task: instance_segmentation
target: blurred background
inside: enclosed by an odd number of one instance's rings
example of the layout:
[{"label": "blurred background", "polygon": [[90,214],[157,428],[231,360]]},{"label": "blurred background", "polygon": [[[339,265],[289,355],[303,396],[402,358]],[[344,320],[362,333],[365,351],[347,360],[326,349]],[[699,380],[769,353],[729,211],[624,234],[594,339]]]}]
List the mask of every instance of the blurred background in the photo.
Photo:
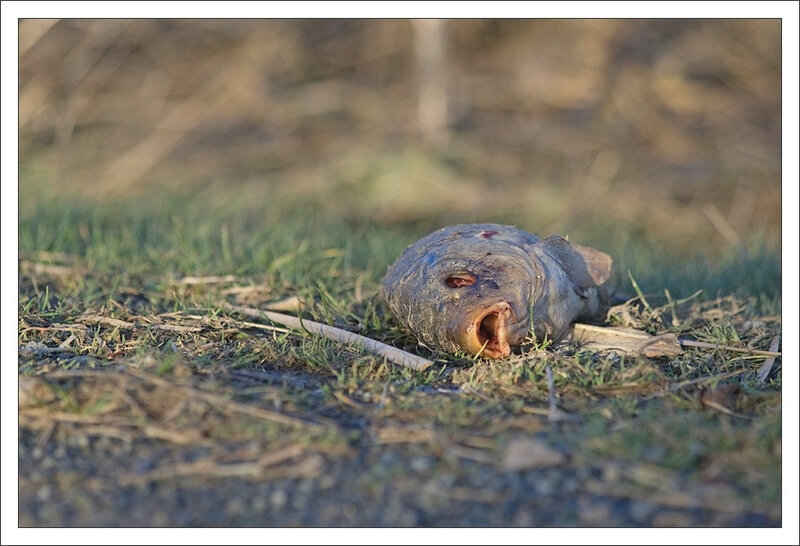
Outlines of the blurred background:
[{"label": "blurred background", "polygon": [[273,212],[276,206],[299,216],[321,211],[356,226],[399,226],[415,236],[453,222],[499,221],[543,235],[558,233],[620,253],[634,240],[664,255],[700,254],[712,260],[750,244],[780,249],[781,203],[781,25],[779,19],[695,20],[440,20],[211,20],[37,20],[20,20],[19,71],[20,215],[24,222],[44,194],[94,207],[110,202],[157,206],[166,199],[200,199],[210,214],[222,206],[263,213],[263,223],[281,221]]}]

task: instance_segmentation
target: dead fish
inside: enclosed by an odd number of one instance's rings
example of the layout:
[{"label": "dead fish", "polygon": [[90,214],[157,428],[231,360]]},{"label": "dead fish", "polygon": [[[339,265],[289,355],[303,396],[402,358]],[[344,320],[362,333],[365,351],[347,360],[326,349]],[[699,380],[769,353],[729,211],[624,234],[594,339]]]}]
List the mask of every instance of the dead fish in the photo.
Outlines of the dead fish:
[{"label": "dead fish", "polygon": [[557,341],[568,335],[570,324],[577,320],[589,322],[604,319],[608,305],[608,291],[603,285],[610,277],[612,258],[601,251],[573,243],[560,236],[542,238],[511,226],[495,224],[463,224],[443,228],[422,238],[405,249],[388,271],[381,286],[382,295],[397,318],[423,342],[433,348],[452,353],[465,353],[494,358],[506,358],[532,334],[540,341],[546,339]]}]

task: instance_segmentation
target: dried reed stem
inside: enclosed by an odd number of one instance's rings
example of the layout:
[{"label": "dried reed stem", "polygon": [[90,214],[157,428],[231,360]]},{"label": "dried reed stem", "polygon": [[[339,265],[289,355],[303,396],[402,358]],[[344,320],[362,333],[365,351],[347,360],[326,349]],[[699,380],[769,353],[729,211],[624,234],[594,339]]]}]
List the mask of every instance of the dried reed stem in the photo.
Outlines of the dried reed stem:
[{"label": "dried reed stem", "polygon": [[267,319],[293,329],[306,331],[312,334],[319,335],[342,343],[354,345],[363,345],[365,350],[379,355],[399,365],[419,371],[424,370],[433,364],[433,362],[383,343],[354,333],[310,320],[303,320],[298,317],[275,312],[239,306],[235,306],[225,303],[225,308],[231,311],[240,313],[251,317]]},{"label": "dried reed stem", "polygon": [[685,346],[703,348],[719,349],[750,354],[767,356],[772,357],[778,357],[782,356],[782,352],[760,350],[748,348],[738,347],[714,343],[690,340],[686,340],[680,339],[679,341],[681,345]]}]

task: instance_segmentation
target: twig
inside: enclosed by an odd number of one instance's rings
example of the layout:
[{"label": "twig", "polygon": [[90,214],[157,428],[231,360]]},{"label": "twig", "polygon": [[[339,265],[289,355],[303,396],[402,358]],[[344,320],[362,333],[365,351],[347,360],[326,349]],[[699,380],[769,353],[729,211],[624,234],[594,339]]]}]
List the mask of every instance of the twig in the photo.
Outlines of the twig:
[{"label": "twig", "polygon": [[153,324],[149,326],[153,330],[157,330],[177,332],[186,332],[184,333],[199,332],[203,330],[203,327],[187,326],[168,324]]},{"label": "twig", "polygon": [[140,431],[148,437],[160,439],[183,445],[203,445],[208,443],[196,433],[184,433],[153,426],[140,424],[133,421],[79,414],[72,414],[65,412],[54,412],[39,408],[21,408],[18,415],[23,418],[34,418],[50,423],[69,423],[87,425],[80,429],[83,433],[125,438],[131,435],[124,429],[129,428]]},{"label": "twig", "polygon": [[598,326],[575,323],[568,339],[584,344],[589,347],[606,350],[619,350],[626,353],[635,354],[642,354],[647,357],[655,357],[664,356],[671,357],[679,355],[682,351],[681,347],[693,347],[725,350],[755,355],[761,355],[771,357],[780,357],[782,352],[776,352],[777,344],[768,351],[678,338],[675,334],[667,333],[652,335],[640,331],[623,328]]},{"label": "twig", "polygon": [[196,430],[192,430],[185,432],[180,432],[150,425],[141,427],[142,432],[149,437],[169,441],[178,444],[195,446],[196,445],[211,445],[208,441],[201,437],[200,433]]},{"label": "twig", "polygon": [[344,404],[355,409],[360,411],[364,409],[364,406],[343,393],[339,391],[334,392],[334,397]]},{"label": "twig", "polygon": [[554,381],[551,368],[548,364],[546,367],[546,374],[548,386],[549,412],[553,413],[557,410],[557,406],[555,398],[555,394]]},{"label": "twig", "polygon": [[554,422],[563,421],[577,421],[578,417],[558,408],[556,401],[554,381],[551,368],[547,364],[546,371],[548,386],[549,407],[548,416],[548,421]]},{"label": "twig", "polygon": [[710,408],[725,414],[735,417],[747,420],[753,419],[749,416],[745,415],[735,412],[721,404],[717,402],[713,401],[703,401],[702,404]]},{"label": "twig", "polygon": [[38,275],[49,275],[55,277],[62,277],[70,275],[77,275],[81,274],[85,271],[78,266],[62,265],[36,262],[32,262],[27,260],[20,260],[20,269]]},{"label": "twig", "polygon": [[65,347],[32,347],[23,345],[18,348],[18,352],[21,354],[31,355],[36,356],[36,355],[60,353],[77,353],[76,349]]},{"label": "twig", "polygon": [[68,338],[58,345],[59,349],[60,348],[70,349],[70,345],[76,338],[75,334],[71,334]]},{"label": "twig", "polygon": [[[92,425],[87,425],[75,430],[75,434],[81,436],[101,436],[108,437],[130,442],[137,436],[132,431],[128,431],[116,426]],[[194,441],[195,442],[177,442],[184,445],[196,445],[199,443],[206,443]],[[172,438],[161,438],[167,440],[172,441]]]},{"label": "twig", "polygon": [[737,246],[740,242],[740,238],[736,231],[713,203],[709,203],[703,206],[703,211],[716,229],[731,246]]},{"label": "twig", "polygon": [[212,284],[235,282],[237,277],[233,275],[226,275],[224,276],[209,276],[203,277],[187,276],[180,279],[179,283],[185,285]]},{"label": "twig", "polygon": [[87,314],[76,318],[76,322],[104,326],[112,328],[126,329],[130,329],[134,328],[135,324],[131,322],[98,315]]},{"label": "twig", "polygon": [[253,328],[271,331],[282,333],[290,332],[290,329],[268,325],[263,324],[243,321],[237,323],[244,327]]},{"label": "twig", "polygon": [[671,357],[679,356],[682,352],[677,336],[671,333],[666,333],[654,336],[641,331],[625,328],[596,326],[576,323],[573,327],[568,339],[593,349],[616,351],[631,355],[642,355],[648,358]]},{"label": "twig", "polygon": [[240,313],[251,317],[264,318],[296,330],[302,330],[334,340],[342,343],[354,345],[363,345],[365,350],[382,356],[399,365],[419,371],[424,370],[433,364],[433,362],[383,343],[345,330],[309,320],[302,320],[297,317],[275,312],[239,306],[235,306],[225,303],[224,307],[231,311]]},{"label": "twig", "polygon": [[750,354],[767,356],[772,357],[778,357],[782,356],[782,352],[777,352],[772,350],[768,351],[746,348],[737,347],[726,345],[699,341],[679,339],[679,343],[684,346],[715,349],[722,349],[730,351],[739,352]]},{"label": "twig", "polygon": [[20,328],[19,333],[21,335],[30,331],[37,332],[49,332],[53,331],[76,332],[85,334],[87,330],[85,325],[61,325],[61,324],[44,327],[27,326],[27,327]]},{"label": "twig", "polygon": [[[759,370],[758,375],[759,380],[766,381],[771,371],[775,361],[775,356],[771,356],[767,358],[762,366]],[[780,343],[780,335],[777,335],[772,341],[770,347],[770,351],[777,351]]]},{"label": "twig", "polygon": [[382,409],[385,405],[387,399],[388,389],[390,383],[388,380],[384,385],[381,396],[379,402],[374,411],[375,414]]},{"label": "twig", "polygon": [[158,330],[178,332],[198,332],[204,329],[201,327],[170,324],[150,323],[144,324],[141,322],[131,322],[104,316],[88,314],[79,317],[75,320],[80,323],[104,326],[111,328],[118,328],[123,330],[127,330],[142,326],[146,326],[153,330]]}]

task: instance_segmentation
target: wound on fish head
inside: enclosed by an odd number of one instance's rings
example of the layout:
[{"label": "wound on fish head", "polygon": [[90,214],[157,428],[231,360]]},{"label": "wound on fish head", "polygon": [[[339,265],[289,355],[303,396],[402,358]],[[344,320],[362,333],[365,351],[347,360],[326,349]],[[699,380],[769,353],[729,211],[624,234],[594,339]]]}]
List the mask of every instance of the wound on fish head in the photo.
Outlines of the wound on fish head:
[{"label": "wound on fish head", "polygon": [[469,286],[475,283],[475,278],[468,273],[460,272],[456,273],[452,273],[447,276],[444,281],[447,286],[451,288],[459,288],[465,286]]}]

